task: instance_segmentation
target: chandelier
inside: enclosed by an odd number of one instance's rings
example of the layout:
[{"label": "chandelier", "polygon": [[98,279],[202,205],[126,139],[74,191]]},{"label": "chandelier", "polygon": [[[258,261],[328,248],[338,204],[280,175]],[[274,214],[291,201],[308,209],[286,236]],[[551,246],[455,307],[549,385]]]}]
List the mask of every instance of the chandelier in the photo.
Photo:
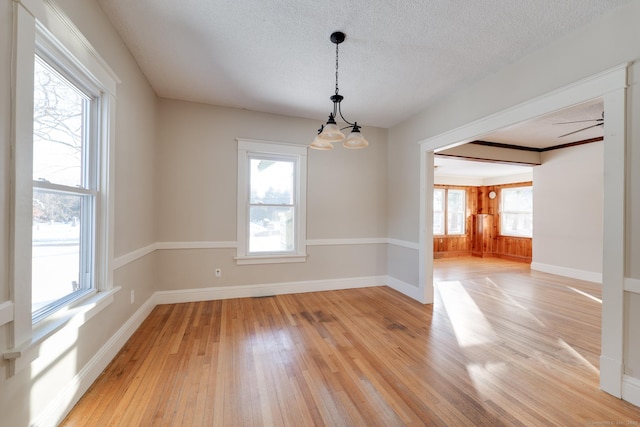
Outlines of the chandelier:
[{"label": "chandelier", "polygon": [[[369,144],[360,131],[360,127],[356,122],[352,123],[345,119],[341,111],[341,101],[345,98],[339,94],[338,78],[339,58],[338,46],[347,38],[343,32],[335,32],[331,34],[330,39],[336,46],[336,50],[335,93],[329,99],[333,102],[333,110],[330,114],[327,123],[321,126],[315,139],[310,145],[311,148],[322,150],[329,150],[333,149],[333,143],[342,141],[345,148],[356,149],[367,147]],[[335,119],[339,113],[339,116],[348,126],[339,129]],[[351,129],[349,136],[345,138],[341,130]]]}]

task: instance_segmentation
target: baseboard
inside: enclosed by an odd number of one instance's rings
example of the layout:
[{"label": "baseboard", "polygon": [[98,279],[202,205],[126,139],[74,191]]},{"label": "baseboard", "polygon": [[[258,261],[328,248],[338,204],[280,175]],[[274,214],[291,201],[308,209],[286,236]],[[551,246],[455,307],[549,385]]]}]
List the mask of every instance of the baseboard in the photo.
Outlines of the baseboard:
[{"label": "baseboard", "polygon": [[600,388],[604,391],[618,398],[622,398],[622,386],[621,382],[623,375],[622,363],[618,360],[605,356],[600,356]]},{"label": "baseboard", "polygon": [[602,282],[602,274],[600,273],[593,272],[558,266],[535,262],[531,262],[531,269],[534,270],[557,275],[601,284]]},{"label": "baseboard", "polygon": [[622,398],[627,401],[635,405],[640,407],[640,379],[626,375],[624,374],[622,384]]},{"label": "baseboard", "polygon": [[387,286],[415,300],[421,302],[424,298],[423,293],[419,287],[412,285],[390,276],[387,276]]},{"label": "baseboard", "polygon": [[147,300],[101,348],[91,359],[57,395],[32,423],[33,426],[57,426],[94,382],[151,312],[156,305],[153,297]]},{"label": "baseboard", "polygon": [[167,291],[159,291],[155,293],[155,304],[169,304],[224,299],[254,297],[261,297],[275,295],[323,291],[378,286],[386,286],[386,276],[363,277],[307,281],[266,284],[245,285],[203,288]]},{"label": "baseboard", "polygon": [[490,256],[501,259],[517,262],[526,263],[530,264],[532,260],[531,257],[520,256],[507,254],[494,253]]},{"label": "baseboard", "polygon": [[470,251],[443,251],[439,252],[434,252],[433,255],[433,259],[438,259],[460,257],[472,256],[472,252]]}]

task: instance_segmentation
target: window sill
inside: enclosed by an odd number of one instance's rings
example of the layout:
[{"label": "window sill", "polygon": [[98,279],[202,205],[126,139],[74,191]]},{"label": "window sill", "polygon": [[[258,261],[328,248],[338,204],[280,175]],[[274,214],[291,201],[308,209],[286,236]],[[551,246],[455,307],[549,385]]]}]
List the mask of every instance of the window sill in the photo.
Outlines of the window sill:
[{"label": "window sill", "polygon": [[114,294],[120,290],[120,286],[107,291],[99,292],[93,294],[71,306],[56,312],[34,325],[32,336],[30,340],[6,351],[2,355],[4,359],[10,361],[10,375],[17,373],[32,362],[41,356],[41,346],[48,339],[52,337],[57,333],[67,328],[76,330],[108,306],[114,301]]},{"label": "window sill", "polygon": [[235,257],[236,263],[238,265],[263,264],[288,263],[295,263],[306,262],[306,254],[290,254],[286,255],[275,255],[253,256],[239,256]]}]

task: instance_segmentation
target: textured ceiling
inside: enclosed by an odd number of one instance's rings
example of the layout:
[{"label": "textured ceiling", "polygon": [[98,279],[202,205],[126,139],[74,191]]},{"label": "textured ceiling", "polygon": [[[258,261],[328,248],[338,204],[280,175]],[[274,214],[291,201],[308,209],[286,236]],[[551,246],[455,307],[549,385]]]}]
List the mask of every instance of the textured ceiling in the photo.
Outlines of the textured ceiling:
[{"label": "textured ceiling", "polygon": [[335,47],[328,38],[335,29],[345,32],[348,38],[340,47],[340,93],[344,96],[343,111],[347,119],[366,125],[389,127],[405,119],[436,100],[520,58],[629,0],[452,0],[446,1],[402,0],[233,0],[99,0],[106,12],[159,96],[323,120],[332,108],[328,97],[334,92]]}]

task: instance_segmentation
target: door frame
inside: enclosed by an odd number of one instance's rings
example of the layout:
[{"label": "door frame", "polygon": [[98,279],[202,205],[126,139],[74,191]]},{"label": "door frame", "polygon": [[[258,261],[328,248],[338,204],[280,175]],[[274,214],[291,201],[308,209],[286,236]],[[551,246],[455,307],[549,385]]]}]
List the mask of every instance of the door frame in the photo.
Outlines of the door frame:
[{"label": "door frame", "polygon": [[433,233],[432,229],[433,211],[434,153],[443,149],[467,143],[497,130],[556,111],[597,98],[602,98],[607,117],[604,133],[605,148],[604,153],[604,227],[602,278],[602,317],[600,369],[600,388],[617,397],[622,397],[624,336],[624,288],[625,266],[625,189],[626,105],[627,72],[630,64],[626,63],[587,78],[446,132],[417,142],[420,146],[420,229],[419,252],[419,293],[423,302],[432,304],[434,296],[433,269]]}]

